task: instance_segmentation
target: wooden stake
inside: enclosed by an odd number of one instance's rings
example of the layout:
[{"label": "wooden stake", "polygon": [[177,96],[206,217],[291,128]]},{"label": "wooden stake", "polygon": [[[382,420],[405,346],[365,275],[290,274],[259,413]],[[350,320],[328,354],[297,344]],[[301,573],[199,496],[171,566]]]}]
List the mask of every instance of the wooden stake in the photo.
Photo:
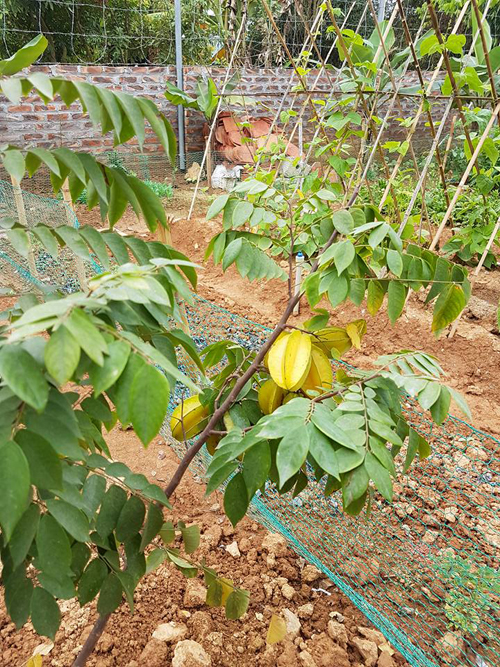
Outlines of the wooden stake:
[{"label": "wooden stake", "polygon": [[211,193],[212,191],[212,178],[213,166],[212,159],[211,140],[208,136],[205,141],[206,141],[206,153],[207,157],[206,162],[207,180],[208,192]]},{"label": "wooden stake", "polygon": [[[75,219],[75,215],[68,182],[67,178],[63,183],[62,190],[65,206],[65,210],[68,224],[70,227],[74,227]],[[87,281],[84,263],[80,257],[76,256],[75,259],[75,264],[80,285],[83,291],[87,290]]]},{"label": "wooden stake", "polygon": [[[475,283],[489,251],[500,229],[500,217],[496,223],[492,233],[485,248],[478,264],[473,273],[471,280],[471,291]],[[461,313],[460,315],[453,324],[449,334],[447,338],[453,338],[455,334],[458,327],[459,322],[461,318]]]},{"label": "wooden stake", "polygon": [[[28,229],[27,220],[22,191],[19,182],[11,175],[11,180],[16,208],[18,216],[19,222],[24,228]],[[33,276],[38,276],[33,251],[31,246],[31,242],[28,235],[29,250],[27,259],[30,272]]]}]

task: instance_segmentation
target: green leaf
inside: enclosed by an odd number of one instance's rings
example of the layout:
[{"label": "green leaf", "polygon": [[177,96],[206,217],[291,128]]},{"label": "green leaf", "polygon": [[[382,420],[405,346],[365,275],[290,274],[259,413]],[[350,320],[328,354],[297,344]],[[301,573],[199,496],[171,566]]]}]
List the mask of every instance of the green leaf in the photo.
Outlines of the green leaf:
[{"label": "green leaf", "polygon": [[416,431],[412,428],[409,429],[409,439],[403,471],[406,474],[418,451],[421,459],[425,458],[426,451],[430,452],[428,442]]},{"label": "green leaf", "polygon": [[402,283],[390,280],[388,288],[388,304],[387,309],[389,318],[392,324],[394,324],[403,311],[406,300],[407,292],[407,288]]},{"label": "green leaf", "polygon": [[235,589],[229,596],[226,602],[225,608],[226,612],[226,618],[230,620],[235,620],[241,618],[246,613],[250,599],[249,593],[241,589]]},{"label": "green leaf", "polygon": [[48,514],[44,514],[41,518],[38,531],[36,537],[36,542],[39,565],[42,570],[55,574],[69,572],[72,556],[70,544],[68,537],[65,531],[55,518]]},{"label": "green leaf", "polygon": [[132,537],[139,532],[143,524],[146,510],[143,501],[136,496],[130,496],[122,508],[116,527],[116,537],[120,542],[124,542]]},{"label": "green leaf", "polygon": [[4,573],[3,580],[5,595],[5,603],[8,613],[15,624],[17,629],[21,628],[29,618],[33,585],[31,578],[26,577],[25,565],[18,567],[8,578]]},{"label": "green leaf", "polygon": [[334,245],[335,251],[334,260],[335,266],[339,275],[348,267],[350,266],[354,259],[356,254],[354,246],[351,241],[347,240],[342,242]]},{"label": "green leaf", "polygon": [[354,220],[351,214],[346,210],[338,210],[333,213],[332,220],[334,226],[337,231],[341,234],[347,235],[351,233],[354,228]]},{"label": "green leaf", "polygon": [[108,574],[108,569],[105,563],[100,558],[96,558],[91,561],[81,576],[78,586],[78,597],[80,605],[83,606],[95,598]]},{"label": "green leaf", "polygon": [[232,216],[232,227],[235,228],[240,226],[244,224],[249,219],[252,214],[254,208],[252,203],[245,201],[240,201],[234,209]]},{"label": "green leaf", "polygon": [[314,426],[309,426],[308,431],[310,438],[310,445],[309,449],[310,453],[314,458],[318,465],[326,472],[338,479],[340,478],[339,471],[339,467],[335,450],[333,444],[324,433]]},{"label": "green leaf", "polygon": [[162,540],[166,545],[170,544],[174,541],[175,537],[175,530],[172,522],[167,520],[163,525],[159,533]]},{"label": "green leaf", "polygon": [[235,239],[229,243],[224,252],[222,263],[222,268],[225,272],[229,266],[236,260],[240,252],[243,245],[243,239],[244,238],[240,237]]},{"label": "green leaf", "polygon": [[0,520],[0,525],[3,531],[5,541],[8,542],[17,524],[27,508],[30,486],[30,475],[28,462],[22,450],[15,442],[9,441],[0,444]]},{"label": "green leaf", "polygon": [[10,76],[33,64],[37,59],[46,49],[48,42],[44,35],[40,34],[33,39],[18,50],[10,57],[0,61],[0,75],[6,76]]},{"label": "green leaf", "polygon": [[124,489],[116,485],[112,485],[107,491],[102,502],[99,514],[97,518],[96,527],[97,532],[103,537],[106,537],[114,530],[119,518],[122,509],[127,499],[127,495]]},{"label": "green leaf", "polygon": [[86,511],[87,515],[90,519],[93,519],[95,513],[103,500],[106,489],[106,482],[105,478],[98,474],[90,474],[85,481],[82,490],[82,494],[85,505],[84,511]]},{"label": "green leaf", "polygon": [[163,513],[155,504],[149,504],[147,517],[141,539],[140,548],[141,553],[160,531],[163,525]]},{"label": "green leaf", "polygon": [[229,198],[229,194],[224,194],[219,196],[214,200],[210,206],[206,215],[206,219],[209,220],[219,214],[224,208]]},{"label": "green leaf", "polygon": [[220,467],[211,474],[205,491],[206,495],[208,496],[224,482],[238,466],[238,463],[234,461],[229,461]]},{"label": "green leaf", "polygon": [[50,374],[56,381],[60,385],[64,384],[70,380],[78,365],[80,358],[80,347],[75,338],[65,326],[61,325],[51,336],[45,348],[44,356],[47,369]]},{"label": "green leaf", "polygon": [[440,49],[440,44],[438,39],[436,35],[432,34],[423,40],[420,45],[420,56],[423,57],[432,54],[436,52]]},{"label": "green leaf", "polygon": [[22,257],[27,258],[29,254],[30,248],[30,242],[27,234],[25,230],[17,228],[6,231],[6,235],[13,247]]},{"label": "green leaf", "polygon": [[60,623],[60,610],[53,596],[43,588],[39,587],[35,587],[31,599],[31,621],[36,632],[41,635],[54,639]]},{"label": "green leaf", "polygon": [[43,225],[37,225],[33,230],[33,234],[39,239],[43,246],[52,257],[57,258],[59,249],[58,243],[51,230]]},{"label": "green leaf", "polygon": [[457,391],[451,387],[447,387],[448,391],[450,392],[451,396],[455,403],[468,419],[472,419],[472,416],[469,407],[466,402],[462,395]]},{"label": "green leaf", "polygon": [[371,280],[368,282],[367,297],[367,307],[368,311],[371,316],[375,316],[384,301],[385,293],[381,283],[377,280]]},{"label": "green leaf", "polygon": [[89,370],[89,374],[90,380],[94,388],[94,398],[114,385],[123,372],[127,364],[130,353],[130,346],[125,341],[115,340],[108,345],[108,353],[104,358],[104,362],[102,366],[94,365]]},{"label": "green leaf", "polygon": [[233,526],[234,526],[245,516],[249,503],[247,490],[242,473],[238,473],[229,481],[224,494],[224,509]]},{"label": "green leaf", "polygon": [[153,550],[146,558],[146,567],[145,574],[148,574],[157,568],[161,564],[164,562],[167,557],[166,550],[158,548]]},{"label": "green leaf", "polygon": [[460,315],[466,304],[466,299],[462,288],[456,285],[450,285],[443,291],[442,291],[436,302],[433,313],[432,332],[438,334]]},{"label": "green leaf", "polygon": [[243,464],[243,475],[248,494],[250,501],[256,491],[264,485],[268,476],[271,465],[271,450],[268,442],[264,440],[255,445],[245,453]]},{"label": "green leaf", "polygon": [[121,582],[114,573],[110,573],[107,577],[102,585],[97,605],[97,610],[100,615],[104,616],[113,612],[120,606],[122,599],[122,593],[123,591]]},{"label": "green leaf", "polygon": [[38,581],[43,588],[56,598],[61,599],[70,599],[75,597],[75,586],[72,578],[65,574],[54,574],[46,572],[41,572],[37,574]]},{"label": "green leaf", "polygon": [[348,280],[343,276],[338,276],[335,272],[331,272],[328,281],[328,298],[332,307],[334,308],[344,301],[347,296],[349,288]]},{"label": "green leaf", "polygon": [[344,473],[354,469],[361,465],[363,463],[365,456],[365,449],[347,449],[343,447],[336,450],[336,457],[339,473]]},{"label": "green leaf", "polygon": [[[356,449],[356,445],[352,441],[348,434],[343,431],[344,426],[339,425],[343,422],[337,423],[334,420],[334,416],[329,408],[319,403],[315,405],[315,407],[311,419],[314,425],[330,439],[339,444],[347,448]],[[349,428],[353,428],[356,426],[349,426]],[[362,423],[364,426],[364,419]]]},{"label": "green leaf", "polygon": [[282,439],[279,444],[276,456],[276,464],[279,476],[280,487],[298,471],[305,461],[309,450],[309,430],[303,425],[295,429],[290,431]]},{"label": "green leaf", "polygon": [[170,394],[169,383],[163,374],[152,365],[144,364],[134,378],[130,390],[130,418],[133,426],[139,438],[146,448],[153,438],[157,435],[165,417],[168,406]]},{"label": "green leaf", "polygon": [[401,256],[398,251],[393,249],[388,249],[386,257],[387,265],[389,269],[392,273],[400,278],[403,271],[403,261]]},{"label": "green leaf", "polygon": [[62,489],[62,468],[60,458],[50,444],[41,436],[26,429],[22,429],[16,433],[16,441],[21,447],[29,465],[31,478],[31,482],[41,489]]},{"label": "green leaf", "polygon": [[346,482],[342,489],[344,507],[348,507],[363,496],[367,490],[369,482],[369,476],[364,465],[360,465],[346,475]]},{"label": "green leaf", "polygon": [[32,407],[36,410],[41,412],[47,404],[49,388],[47,383],[35,359],[19,345],[5,345],[0,352],[0,375],[13,392],[23,401]]},{"label": "green leaf", "polygon": [[69,318],[65,321],[65,325],[76,339],[81,347],[92,361],[102,367],[104,361],[103,354],[107,352],[107,345],[103,337],[94,324],[89,316],[81,309],[78,308],[73,310]]},{"label": "green leaf", "polygon": [[430,409],[433,404],[438,400],[440,394],[441,388],[439,383],[430,381],[422,391],[418,395],[418,401],[423,409],[426,410]]},{"label": "green leaf", "polygon": [[70,504],[60,499],[46,500],[47,507],[50,513],[63,527],[73,538],[80,542],[85,542],[89,540],[89,524],[85,515],[82,511]]},{"label": "green leaf", "polygon": [[18,149],[8,149],[3,156],[3,166],[8,173],[19,183],[23,178],[25,171],[25,160],[23,154]]},{"label": "green leaf", "polygon": [[37,532],[40,518],[40,510],[36,504],[31,504],[16,525],[12,533],[8,546],[9,552],[12,559],[13,570],[17,568],[25,558],[31,546]]},{"label": "green leaf", "polygon": [[447,387],[441,386],[439,397],[435,403],[430,407],[430,411],[434,421],[438,424],[442,424],[448,416],[451,400],[451,394]]},{"label": "green leaf", "polygon": [[184,549],[186,554],[190,554],[194,552],[198,547],[200,543],[200,531],[198,525],[192,525],[188,527],[180,523],[180,528],[184,545]]},{"label": "green leaf", "polygon": [[186,578],[195,578],[198,574],[198,568],[179,556],[172,551],[168,551],[167,555],[170,561],[183,573]]}]

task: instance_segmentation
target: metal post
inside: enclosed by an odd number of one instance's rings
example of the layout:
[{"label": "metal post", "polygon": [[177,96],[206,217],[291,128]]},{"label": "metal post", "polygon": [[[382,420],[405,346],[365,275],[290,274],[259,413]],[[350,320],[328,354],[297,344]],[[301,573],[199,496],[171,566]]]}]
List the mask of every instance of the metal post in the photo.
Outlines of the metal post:
[{"label": "metal post", "polygon": [[[182,45],[182,33],[181,10],[181,0],[175,0],[174,4],[175,12],[175,37],[176,59],[177,88],[184,90],[183,83],[183,68]],[[178,129],[179,161],[180,170],[183,171],[186,169],[185,139],[185,111],[182,105],[177,105]]]},{"label": "metal post", "polygon": [[380,24],[385,18],[385,12],[386,0],[379,0],[378,7],[378,15],[377,20]]}]

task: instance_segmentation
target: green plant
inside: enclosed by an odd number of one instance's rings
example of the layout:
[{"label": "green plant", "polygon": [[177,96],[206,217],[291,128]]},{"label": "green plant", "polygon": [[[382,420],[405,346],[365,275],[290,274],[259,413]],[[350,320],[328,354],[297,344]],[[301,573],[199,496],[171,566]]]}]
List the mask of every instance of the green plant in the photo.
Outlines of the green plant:
[{"label": "green plant", "polygon": [[489,634],[490,624],[486,620],[489,616],[489,612],[500,592],[500,573],[493,568],[477,563],[473,557],[464,558],[458,555],[447,554],[439,558],[433,558],[433,565],[446,593],[444,599],[444,609],[450,628],[456,629],[472,637],[478,632]]},{"label": "green plant", "polygon": [[173,186],[167,183],[149,180],[145,180],[144,183],[159,197],[163,199],[172,199],[173,195]]},{"label": "green plant", "polygon": [[[94,255],[105,270],[79,292],[68,296],[53,293],[41,304],[32,294],[20,300],[0,334],[0,509],[2,576],[7,610],[18,627],[30,618],[37,632],[53,637],[60,623],[58,600],[77,596],[83,606],[96,597],[100,616],[74,667],[84,665],[111,613],[126,599],[132,608],[134,590],[143,575],[167,559],[188,577],[204,572],[208,605],[223,606],[230,620],[246,613],[249,595],[187,557],[198,546],[198,530],[179,521],[176,531],[164,514],[191,461],[206,443],[212,453],[207,494],[225,482],[224,509],[234,526],[243,518],[254,495],[271,480],[280,493],[299,493],[315,480],[325,480],[325,494],[340,493],[345,512],[357,516],[377,492],[390,503],[399,459],[406,473],[416,456],[426,458],[431,446],[408,422],[403,406],[409,393],[440,425],[447,417],[452,398],[467,415],[468,407],[459,393],[441,383],[442,371],[436,359],[422,352],[403,351],[380,357],[372,370],[339,370],[334,379],[325,370],[325,355],[340,357],[352,345],[359,347],[367,322],[359,320],[331,328],[332,312],[348,299],[374,317],[386,302],[392,324],[403,314],[409,290],[425,290],[433,309],[432,331],[438,336],[463,311],[471,289],[464,269],[399,236],[375,206],[356,200],[359,189],[345,206],[343,186],[310,174],[299,189],[292,178],[275,188],[276,172],[261,170],[212,202],[207,218],[222,214],[222,231],[213,237],[206,252],[225,270],[232,265],[249,280],[287,277],[270,255],[279,250],[292,259],[298,247],[306,249],[305,277],[296,295],[289,275],[289,298],[277,324],[261,348],[251,350],[226,339],[198,351],[195,341],[180,328],[183,321],[179,299],[190,301],[197,282],[195,267],[183,254],[166,245],[114,234],[112,228],[130,204],[152,232],[167,222],[162,202],[146,184],[117,166],[101,164],[90,155],[69,150],[1,146],[1,164],[18,182],[45,164],[56,192],[67,180],[73,201],[86,189],[89,208],[99,205],[102,217],[109,219],[110,231],[100,232],[90,227],[25,227],[9,218],[1,222],[15,250],[27,257],[33,237],[54,257],[65,244],[82,260]],[[142,147],[147,120],[173,163],[176,143],[169,123],[152,102],[77,82],[51,78],[44,74],[13,77],[37,58],[48,43],[40,36],[0,65],[0,89],[14,104],[27,94],[37,94],[45,104],[59,96],[67,106],[77,100],[102,132],[113,131],[116,146],[136,136]],[[185,443],[185,454],[164,490],[110,457],[104,434],[117,423],[131,424],[144,447],[157,435],[167,413],[170,395],[177,382],[182,389],[181,408],[172,427]],[[336,136],[325,146],[332,158],[341,155],[343,141],[359,123],[354,111],[342,103],[319,122],[336,128]],[[258,386],[271,381],[289,393],[278,408],[275,400],[259,405]],[[305,295],[315,314],[299,331],[288,322],[294,308]],[[189,378],[180,370],[187,355],[197,371]],[[334,168],[345,176],[351,165],[341,157]],[[170,545],[180,534],[185,555]]]},{"label": "green plant", "polygon": [[[454,233],[451,239],[446,242],[442,248],[443,254],[449,257],[456,256],[462,261],[468,264],[474,264],[478,262],[486,248],[496,223],[493,222],[487,225],[480,225],[476,226],[470,225],[452,228]],[[489,269],[494,268],[497,264],[497,258],[493,251],[489,249],[484,262],[484,266]],[[494,246],[500,247],[500,242],[497,236],[494,240]]]}]

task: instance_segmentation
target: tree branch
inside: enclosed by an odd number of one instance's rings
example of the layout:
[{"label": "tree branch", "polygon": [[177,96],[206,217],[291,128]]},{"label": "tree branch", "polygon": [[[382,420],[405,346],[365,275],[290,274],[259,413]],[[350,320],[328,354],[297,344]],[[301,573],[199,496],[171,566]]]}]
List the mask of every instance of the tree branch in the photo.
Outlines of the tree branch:
[{"label": "tree branch", "polygon": [[111,614],[107,614],[98,618],[92,630],[84,644],[80,652],[71,667],[84,667],[88,658],[93,652],[99,638],[103,631]]}]

